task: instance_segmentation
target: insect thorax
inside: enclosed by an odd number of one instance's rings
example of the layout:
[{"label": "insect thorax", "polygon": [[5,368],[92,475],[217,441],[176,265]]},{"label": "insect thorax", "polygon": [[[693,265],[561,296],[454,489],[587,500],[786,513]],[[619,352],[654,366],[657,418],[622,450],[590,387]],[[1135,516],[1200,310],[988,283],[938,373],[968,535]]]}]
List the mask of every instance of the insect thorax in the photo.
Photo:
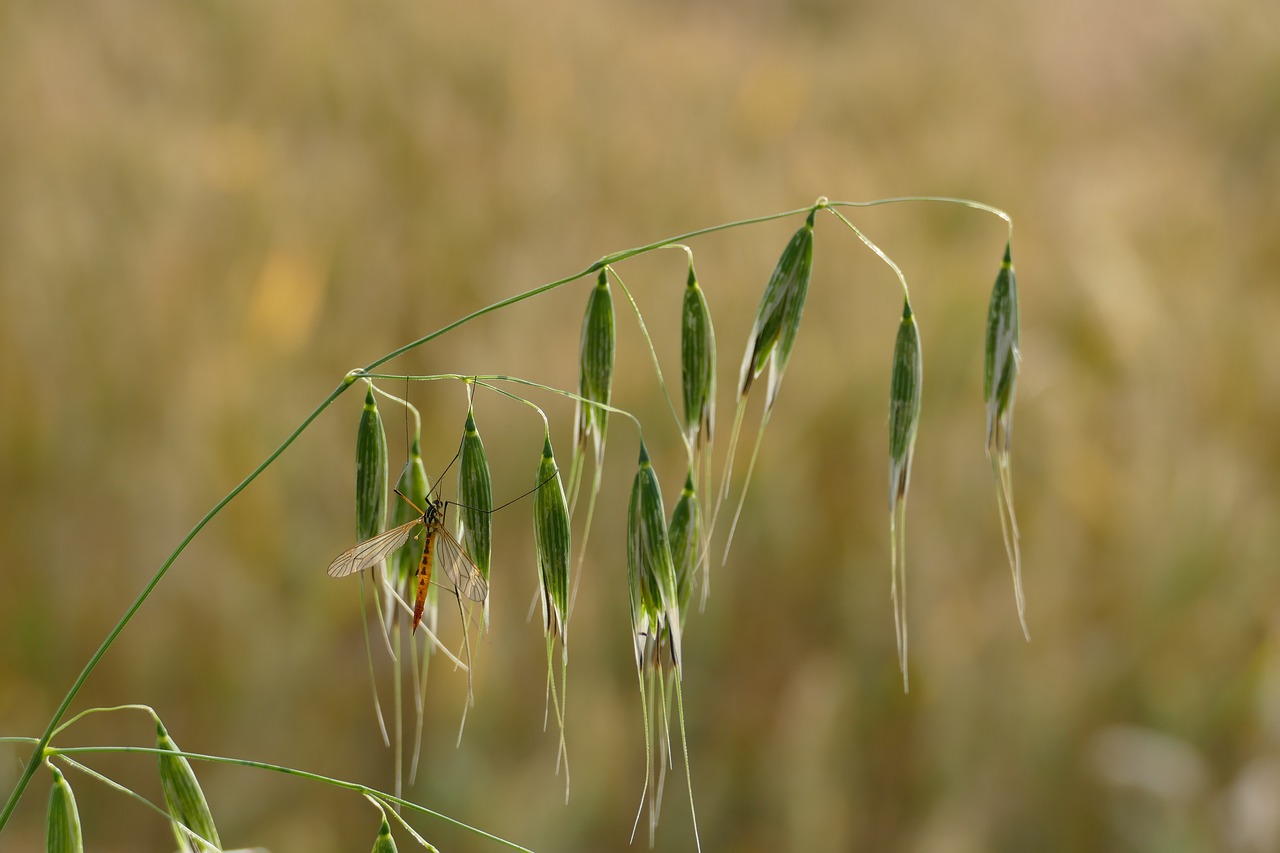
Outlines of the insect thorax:
[{"label": "insect thorax", "polygon": [[426,525],[430,526],[444,523],[446,507],[445,500],[438,498],[431,502],[427,508],[424,518]]}]

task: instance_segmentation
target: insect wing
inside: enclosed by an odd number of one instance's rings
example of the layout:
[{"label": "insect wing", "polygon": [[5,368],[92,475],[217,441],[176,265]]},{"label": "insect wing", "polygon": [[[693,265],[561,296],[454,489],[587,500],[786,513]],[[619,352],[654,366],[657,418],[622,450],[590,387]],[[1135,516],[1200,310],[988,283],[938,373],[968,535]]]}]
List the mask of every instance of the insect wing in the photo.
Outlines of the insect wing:
[{"label": "insect wing", "polygon": [[360,543],[337,557],[329,566],[327,572],[330,577],[343,577],[363,570],[382,560],[389,554],[404,545],[414,528],[423,522],[420,518],[407,523]]},{"label": "insect wing", "polygon": [[475,602],[482,603],[486,600],[489,586],[472,560],[467,556],[459,542],[448,530],[441,526],[438,531],[439,535],[436,542],[436,550],[441,568],[453,583],[458,593]]}]

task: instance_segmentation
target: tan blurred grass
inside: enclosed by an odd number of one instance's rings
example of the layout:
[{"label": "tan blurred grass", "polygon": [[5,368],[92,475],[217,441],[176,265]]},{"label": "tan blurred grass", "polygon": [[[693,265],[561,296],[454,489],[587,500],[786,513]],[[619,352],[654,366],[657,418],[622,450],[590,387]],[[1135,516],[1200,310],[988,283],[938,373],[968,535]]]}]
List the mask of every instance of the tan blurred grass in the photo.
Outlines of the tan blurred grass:
[{"label": "tan blurred grass", "polygon": [[[734,554],[705,613],[689,623],[686,688],[701,827],[711,850],[1274,849],[1280,742],[1277,550],[1280,203],[1280,16],[1262,3],[939,4],[651,5],[214,2],[173,6],[102,0],[74,6],[15,1],[0,10],[0,537],[0,731],[34,734],[109,625],[191,523],[274,446],[347,370],[490,301],[580,268],[606,252],[698,226],[833,199],[923,192],[975,196],[1012,212],[1023,305],[1025,367],[1013,447],[1033,644],[1020,641],[983,449],[980,331],[1002,244],[1000,224],[970,213],[923,207],[870,211],[855,220],[905,267],[922,327],[926,391],[907,532],[914,693],[897,692],[888,593],[885,402],[898,298],[891,275],[830,223],[819,222],[812,299]],[[372,730],[351,589],[322,577],[328,559],[346,545],[356,399],[344,400],[195,543],[93,680],[79,704],[151,701],[185,747],[272,760],[384,785],[390,765]],[[526,509],[499,518],[494,633],[483,649],[467,741],[452,749],[462,679],[436,673],[422,802],[541,850],[621,848],[644,771],[617,542],[635,440],[615,424],[601,519],[578,611],[568,714],[576,793],[565,808],[551,779],[555,740],[540,733],[541,642],[522,616],[533,581]],[[206,789],[231,843],[323,851],[367,844],[376,820],[350,798],[242,771],[208,771]],[[586,281],[403,359],[407,371],[505,371],[571,387]],[[700,240],[694,247],[727,367],[735,366],[759,291],[794,222]],[[490,398],[476,404],[500,495],[528,488],[540,442],[537,427]],[[95,849],[163,848],[168,829],[73,778]],[[670,354],[683,262],[675,253],[622,268]],[[633,326],[620,316],[619,404],[665,418]],[[429,458],[448,460],[466,412],[457,389],[412,389],[428,418]],[[1172,738],[1193,767],[1184,786],[1159,785],[1161,739],[1132,741],[1123,726]],[[2,846],[34,847],[44,792],[33,788]],[[687,813],[669,789],[659,848],[689,849]],[[673,440],[648,437],[669,495],[681,484]],[[148,736],[124,724],[76,729],[86,742]],[[151,769],[126,760],[110,766],[145,790]],[[1133,776],[1118,776],[1106,756],[1123,747]],[[473,845],[431,824],[441,846]],[[556,412],[564,445],[571,411]]]}]

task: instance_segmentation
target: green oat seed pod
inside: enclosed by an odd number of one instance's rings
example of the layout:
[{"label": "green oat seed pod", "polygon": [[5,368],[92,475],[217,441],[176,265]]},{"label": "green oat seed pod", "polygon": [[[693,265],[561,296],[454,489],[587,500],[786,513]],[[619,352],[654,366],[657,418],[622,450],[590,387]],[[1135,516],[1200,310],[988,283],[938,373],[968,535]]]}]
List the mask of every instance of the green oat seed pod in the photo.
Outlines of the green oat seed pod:
[{"label": "green oat seed pod", "polygon": [[372,853],[396,853],[397,849],[394,839],[391,834],[389,823],[384,817],[381,822],[377,837],[374,845],[372,849]]},{"label": "green oat seed pod", "polygon": [[[159,774],[167,810],[172,820],[174,833],[181,851],[185,853],[204,853],[221,849],[221,844],[209,806],[188,760],[183,756],[176,754],[178,748],[168,735],[162,723],[157,720],[157,748],[166,752],[158,757]],[[178,826],[184,826],[210,844],[198,842]]]},{"label": "green oat seed pod", "polygon": [[690,259],[687,283],[682,305],[681,324],[681,364],[684,411],[684,427],[690,443],[698,446],[709,445],[714,437],[716,358],[714,330],[707,302],[697,279],[693,263]]},{"label": "green oat seed pod", "polygon": [[1012,427],[1017,376],[1020,368],[1020,324],[1015,272],[1012,264],[1010,247],[1007,242],[1001,267],[995,282],[990,301],[985,335],[984,394],[987,407],[987,452],[996,482],[998,506],[1004,543],[1013,578],[1016,606],[1024,636],[1029,640],[1021,573],[1019,534],[1013,506],[1012,482],[1010,470]]},{"label": "green oat seed pod", "polygon": [[558,635],[567,645],[567,627],[569,576],[571,547],[569,513],[562,481],[554,457],[549,432],[545,432],[544,445],[535,480],[534,519],[534,539],[544,621],[544,631],[551,639]]},{"label": "green oat seed pod", "polygon": [[904,692],[908,690],[905,555],[905,513],[913,452],[921,410],[922,362],[919,331],[908,301],[904,301],[904,308],[895,344],[891,377],[889,424],[890,454],[889,476],[891,520],[891,595],[893,602],[899,660],[904,682]]},{"label": "green oat seed pod", "polygon": [[[396,489],[399,494],[393,504],[391,527],[397,527],[416,519],[427,506],[430,483],[421,454],[419,436],[415,435],[410,448],[409,458],[398,479]],[[388,573],[397,590],[403,594],[407,584],[415,576],[423,548],[423,536],[409,538],[404,546],[392,552],[387,559]]]},{"label": "green oat seed pod", "polygon": [[83,853],[83,836],[77,806],[71,787],[61,772],[50,764],[54,778],[48,803],[47,818],[46,849],[49,853]]},{"label": "green oat seed pod", "polygon": [[989,454],[1007,447],[1010,435],[1016,381],[1020,365],[1019,339],[1020,327],[1015,273],[1011,260],[1010,248],[1007,243],[1001,267],[996,279],[990,299],[985,338],[984,393],[988,413],[987,428]]},{"label": "green oat seed pod", "polygon": [[766,397],[766,408],[772,408],[797,335],[812,271],[814,210],[809,213],[805,224],[792,237],[781,256],[766,287],[749,338],[740,373],[740,396],[745,397],[754,381],[768,364],[770,369]]},{"label": "green oat seed pod", "polygon": [[[641,620],[654,638],[670,637],[670,661],[678,674],[681,666],[681,618],[676,576],[660,487],[645,446],[641,439],[638,469],[633,484],[628,510],[627,542],[628,574],[633,597],[638,594],[645,618]],[[633,630],[637,628],[636,608],[633,603]],[[639,648],[640,639],[637,635],[636,641]]]},{"label": "green oat seed pod", "polygon": [[459,512],[458,517],[458,537],[485,581],[489,581],[491,562],[491,524],[493,504],[491,477],[484,446],[475,424],[472,411],[469,407],[460,454],[458,477]]},{"label": "green oat seed pod", "polygon": [[356,455],[356,509],[357,541],[364,541],[377,535],[385,529],[388,485],[389,477],[387,441],[381,418],[378,411],[372,385],[368,389],[358,429]]},{"label": "green oat seed pod", "polygon": [[602,462],[608,417],[608,411],[592,403],[609,404],[616,346],[616,335],[614,307],[606,269],[601,269],[598,281],[589,298],[582,325],[580,344],[580,374],[579,395],[589,402],[578,401],[575,414],[575,446],[582,448],[589,435],[593,441],[596,465]]},{"label": "green oat seed pod", "polygon": [[700,550],[701,512],[693,481],[692,467],[688,472],[682,493],[673,511],[669,527],[669,542],[676,582],[677,598],[682,621],[687,611]]}]

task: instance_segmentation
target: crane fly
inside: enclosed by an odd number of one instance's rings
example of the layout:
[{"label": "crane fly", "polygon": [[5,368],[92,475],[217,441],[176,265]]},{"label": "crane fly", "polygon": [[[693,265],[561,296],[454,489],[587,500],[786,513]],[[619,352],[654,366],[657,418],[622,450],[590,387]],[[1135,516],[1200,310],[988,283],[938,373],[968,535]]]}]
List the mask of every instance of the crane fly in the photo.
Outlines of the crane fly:
[{"label": "crane fly", "polygon": [[446,502],[439,497],[430,502],[420,517],[369,539],[344,552],[332,561],[326,573],[332,577],[343,577],[363,570],[380,562],[394,551],[404,546],[417,527],[422,525],[423,551],[417,572],[417,588],[412,627],[416,631],[424,610],[434,563],[438,555],[440,566],[454,586],[458,594],[481,604],[488,596],[488,584],[456,538],[445,528]]}]

